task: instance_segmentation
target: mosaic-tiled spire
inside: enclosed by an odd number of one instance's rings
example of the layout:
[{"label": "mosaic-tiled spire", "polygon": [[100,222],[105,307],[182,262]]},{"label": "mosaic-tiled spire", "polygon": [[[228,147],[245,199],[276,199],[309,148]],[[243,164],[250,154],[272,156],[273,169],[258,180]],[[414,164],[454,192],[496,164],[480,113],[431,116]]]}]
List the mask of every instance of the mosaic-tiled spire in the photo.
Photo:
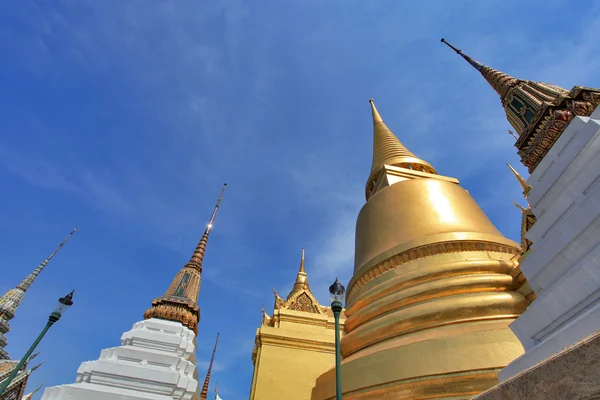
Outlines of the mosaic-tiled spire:
[{"label": "mosaic-tiled spire", "polygon": [[[211,374],[214,360],[218,343],[219,335],[218,333],[217,336],[212,354],[207,373],[202,389],[200,395],[200,399],[202,400],[206,400],[207,398],[208,393]],[[215,389],[216,391],[216,386]]]},{"label": "mosaic-tiled spire", "polygon": [[600,90],[576,86],[570,91],[552,84],[519,79],[487,66],[467,55],[444,39],[440,40],[457,53],[479,72],[499,95],[509,123],[514,127],[519,136],[515,145],[519,151],[522,163],[532,172],[575,115],[589,116],[600,103]]},{"label": "mosaic-tiled spire", "polygon": [[10,290],[0,298],[0,360],[5,359],[9,359],[8,353],[3,349],[8,343],[4,335],[10,330],[9,321],[15,317],[16,310],[23,300],[25,293],[29,288],[48,263],[57,253],[77,230],[75,227],[71,232],[41,264],[32,272],[15,288]]},{"label": "mosaic-tiled spire", "polygon": [[200,310],[197,302],[201,281],[202,265],[210,232],[211,232],[222,197],[227,184],[224,184],[220,195],[204,233],[190,259],[178,273],[172,282],[165,295],[152,301],[152,307],[147,310],[144,314],[144,319],[157,318],[178,321],[192,330],[197,334],[197,325],[200,319]]}]

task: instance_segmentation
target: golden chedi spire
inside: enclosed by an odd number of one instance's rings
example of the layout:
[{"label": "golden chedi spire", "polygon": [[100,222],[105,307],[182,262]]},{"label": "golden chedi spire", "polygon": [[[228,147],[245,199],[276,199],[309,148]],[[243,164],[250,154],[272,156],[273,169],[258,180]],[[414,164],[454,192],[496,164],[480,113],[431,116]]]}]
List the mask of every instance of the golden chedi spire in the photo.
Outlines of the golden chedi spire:
[{"label": "golden chedi spire", "polygon": [[190,259],[178,273],[173,280],[165,295],[152,301],[152,307],[147,310],[144,314],[144,319],[159,318],[181,322],[185,326],[193,330],[197,335],[197,325],[200,319],[200,311],[197,301],[200,287],[204,256],[209,236],[227,184],[224,185],[205,231]]},{"label": "golden chedi spire", "polygon": [[202,400],[206,400],[207,398],[210,380],[212,369],[219,338],[219,334],[218,332],[217,336],[213,350],[207,373],[202,389],[200,395],[200,399]]},{"label": "golden chedi spire", "polygon": [[302,252],[299,271],[297,275],[296,280],[292,289],[292,290],[288,296],[288,300],[294,293],[305,290],[310,291],[306,272],[305,271],[305,265],[304,248],[302,248]]},{"label": "golden chedi spire", "polygon": [[373,135],[373,159],[370,173],[366,188],[366,197],[369,198],[376,183],[378,183],[377,179],[386,164],[387,165],[436,174],[435,170],[432,165],[416,156],[405,147],[384,122],[375,106],[373,99],[370,99],[372,114],[374,134]]},{"label": "golden chedi spire", "polygon": [[[388,182],[369,197],[358,216],[356,225],[354,274],[347,286],[345,334],[341,341],[342,365],[344,399],[449,399],[469,398],[497,384],[497,372],[523,353],[523,347],[508,326],[525,310],[529,303],[525,296],[517,292],[518,284],[511,274],[516,266],[513,259],[519,250],[519,245],[501,234],[466,190],[460,187],[457,179],[436,174],[433,169],[424,171],[406,167],[423,162],[419,160],[394,166],[385,165],[377,179]],[[335,391],[335,368],[318,377],[312,399],[333,399]]]},{"label": "golden chedi spire", "polygon": [[477,70],[499,95],[508,120],[518,133],[519,137],[515,145],[521,158],[522,163],[532,172],[560,135],[574,116],[589,116],[600,103],[600,90],[577,86],[570,91],[552,84],[518,79],[480,63],[453,46],[442,38],[441,41],[451,48]]},{"label": "golden chedi spire", "polygon": [[8,353],[4,349],[8,342],[4,336],[10,329],[9,321],[14,318],[17,309],[24,298],[26,292],[49,262],[66,243],[77,230],[75,227],[70,233],[54,250],[45,260],[22,281],[15,288],[10,290],[0,298],[0,360],[9,359]]},{"label": "golden chedi spire", "polygon": [[[513,202],[514,205],[521,210],[522,217],[521,222],[521,252],[523,253],[527,252],[530,248],[532,244],[530,240],[525,237],[527,233],[536,222],[537,220],[533,212],[529,203],[527,208],[521,206],[514,201]],[[511,165],[507,163],[507,165],[519,183],[523,190],[523,194],[526,200],[527,199],[532,188],[527,182]]]}]

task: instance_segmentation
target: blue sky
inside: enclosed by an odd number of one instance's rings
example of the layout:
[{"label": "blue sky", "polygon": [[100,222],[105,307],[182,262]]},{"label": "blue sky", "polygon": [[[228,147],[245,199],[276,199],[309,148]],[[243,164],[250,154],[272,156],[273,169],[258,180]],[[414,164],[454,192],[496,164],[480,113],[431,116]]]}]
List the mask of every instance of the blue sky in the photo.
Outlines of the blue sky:
[{"label": "blue sky", "polygon": [[574,85],[600,87],[600,57],[596,47],[600,26],[600,8],[594,0],[529,2],[515,1],[323,1],[103,1],[89,0],[46,2],[25,1],[4,6],[0,19],[0,205],[1,293],[18,284],[75,225],[79,230],[33,285],[12,322],[8,350],[15,359],[22,355],[41,329],[57,298],[76,288],[75,305],[51,330],[39,347],[44,364],[30,379],[30,388],[74,382],[79,363],[98,358],[101,349],[118,345],[121,334],[139,320],[152,299],[163,294],[176,272],[187,261],[204,229],[223,182],[229,184],[209,242],[199,303],[202,311],[198,341],[199,374],[203,379],[217,331],[221,333],[214,376],[225,399],[247,398],[252,374],[251,354],[255,331],[261,320],[261,304],[272,307],[272,285],[284,296],[292,288],[302,247],[306,247],[306,266],[312,289],[323,303],[328,301],[327,288],[337,275],[346,283],[352,274],[355,219],[362,205],[372,154],[372,129],[368,98],[373,97],[386,123],[412,152],[432,163],[441,174],[457,177],[505,235],[518,241],[520,213],[510,202],[521,199],[520,188],[504,164],[510,162],[522,172],[498,97],[474,69],[438,41],[442,36],[480,61],[517,77],[554,83],[570,90]]}]

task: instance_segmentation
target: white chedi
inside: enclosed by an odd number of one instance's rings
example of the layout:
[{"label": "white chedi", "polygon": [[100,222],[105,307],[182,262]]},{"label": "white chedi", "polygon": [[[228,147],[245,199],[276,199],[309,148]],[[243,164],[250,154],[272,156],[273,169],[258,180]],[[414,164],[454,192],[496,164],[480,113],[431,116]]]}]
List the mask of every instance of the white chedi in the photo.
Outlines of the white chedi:
[{"label": "white chedi", "polygon": [[121,346],[102,350],[99,360],[82,363],[77,372],[77,380],[75,384],[71,384],[46,388],[41,400],[143,400],[199,400],[198,383],[194,377],[195,371],[195,333],[178,322],[153,318],[135,323],[132,329],[121,336]]}]

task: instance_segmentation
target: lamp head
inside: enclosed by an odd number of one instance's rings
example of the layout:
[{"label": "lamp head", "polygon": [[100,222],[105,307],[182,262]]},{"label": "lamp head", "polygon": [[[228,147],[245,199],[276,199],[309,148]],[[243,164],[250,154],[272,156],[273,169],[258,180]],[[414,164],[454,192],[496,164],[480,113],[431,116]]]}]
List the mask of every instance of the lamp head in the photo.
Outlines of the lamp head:
[{"label": "lamp head", "polygon": [[345,289],[343,285],[341,284],[337,278],[336,278],[335,282],[331,285],[329,289],[331,300],[341,302],[343,299],[345,293]]},{"label": "lamp head", "polygon": [[64,297],[62,297],[59,299],[54,311],[54,313],[57,313],[61,315],[64,314],[69,307],[73,305],[73,298],[74,290]]}]

